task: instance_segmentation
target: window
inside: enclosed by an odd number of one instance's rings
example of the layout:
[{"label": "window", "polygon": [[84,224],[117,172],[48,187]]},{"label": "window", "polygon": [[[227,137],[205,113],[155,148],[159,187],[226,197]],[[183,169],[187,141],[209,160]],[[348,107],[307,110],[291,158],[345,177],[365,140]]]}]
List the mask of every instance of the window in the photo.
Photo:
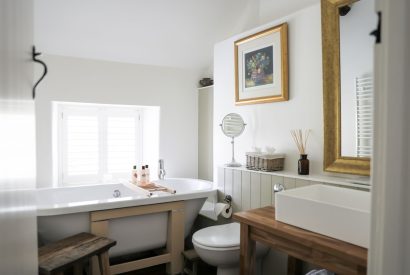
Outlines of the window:
[{"label": "window", "polygon": [[101,183],[122,178],[129,178],[132,166],[142,162],[143,158],[143,128],[142,117],[144,113],[144,107],[91,104],[57,103],[58,127],[58,169],[59,185],[72,185]]}]

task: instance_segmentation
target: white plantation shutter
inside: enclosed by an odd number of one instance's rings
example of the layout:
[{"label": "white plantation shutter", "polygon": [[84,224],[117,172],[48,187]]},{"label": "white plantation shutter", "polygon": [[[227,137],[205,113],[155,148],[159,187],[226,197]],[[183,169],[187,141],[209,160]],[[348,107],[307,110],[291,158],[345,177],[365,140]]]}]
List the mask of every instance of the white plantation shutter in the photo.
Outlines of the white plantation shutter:
[{"label": "white plantation shutter", "polygon": [[140,118],[140,109],[128,107],[118,107],[90,104],[60,104],[59,109],[61,120],[59,135],[60,145],[59,152],[60,166],[60,181],[61,185],[90,184],[103,183],[107,178],[112,179],[128,177],[133,165],[139,162],[142,158],[142,154]]},{"label": "white plantation shutter", "polygon": [[107,174],[114,174],[129,173],[131,168],[130,164],[136,163],[137,153],[137,142],[138,144],[137,130],[138,118],[134,116],[134,117],[125,116],[123,117],[107,117]]},{"label": "white plantation shutter", "polygon": [[94,116],[89,116],[67,115],[66,140],[66,160],[67,174],[75,176],[80,175],[97,175],[99,168],[99,140],[98,117]]}]

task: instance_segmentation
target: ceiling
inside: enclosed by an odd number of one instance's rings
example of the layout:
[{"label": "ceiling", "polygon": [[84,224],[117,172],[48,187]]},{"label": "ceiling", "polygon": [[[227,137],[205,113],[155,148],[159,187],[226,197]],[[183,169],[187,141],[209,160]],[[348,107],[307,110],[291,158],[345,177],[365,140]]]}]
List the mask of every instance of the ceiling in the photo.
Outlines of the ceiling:
[{"label": "ceiling", "polygon": [[318,2],[318,0],[165,0],[35,0],[35,44],[40,51],[48,54],[142,64],[199,69],[204,71],[212,66],[213,46],[216,42],[221,41],[233,35],[283,16]]}]

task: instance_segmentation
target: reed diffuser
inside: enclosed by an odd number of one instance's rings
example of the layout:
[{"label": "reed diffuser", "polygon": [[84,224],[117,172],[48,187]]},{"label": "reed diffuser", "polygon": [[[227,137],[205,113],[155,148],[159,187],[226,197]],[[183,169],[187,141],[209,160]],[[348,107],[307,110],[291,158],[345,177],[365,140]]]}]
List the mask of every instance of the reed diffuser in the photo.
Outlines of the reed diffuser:
[{"label": "reed diffuser", "polygon": [[298,174],[303,175],[309,175],[309,161],[307,158],[306,149],[307,141],[309,137],[311,129],[303,131],[301,130],[303,129],[298,129],[296,130],[291,130],[291,134],[298,148],[298,150],[300,154],[300,158],[298,161]]}]

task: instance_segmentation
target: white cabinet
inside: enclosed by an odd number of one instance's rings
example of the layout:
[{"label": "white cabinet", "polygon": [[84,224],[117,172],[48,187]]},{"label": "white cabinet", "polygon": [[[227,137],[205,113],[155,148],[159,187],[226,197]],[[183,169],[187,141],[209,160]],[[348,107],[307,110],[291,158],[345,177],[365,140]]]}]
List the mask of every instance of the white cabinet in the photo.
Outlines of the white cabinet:
[{"label": "white cabinet", "polygon": [[198,178],[201,179],[213,181],[213,86],[209,86],[207,87],[199,88],[198,91]]}]

